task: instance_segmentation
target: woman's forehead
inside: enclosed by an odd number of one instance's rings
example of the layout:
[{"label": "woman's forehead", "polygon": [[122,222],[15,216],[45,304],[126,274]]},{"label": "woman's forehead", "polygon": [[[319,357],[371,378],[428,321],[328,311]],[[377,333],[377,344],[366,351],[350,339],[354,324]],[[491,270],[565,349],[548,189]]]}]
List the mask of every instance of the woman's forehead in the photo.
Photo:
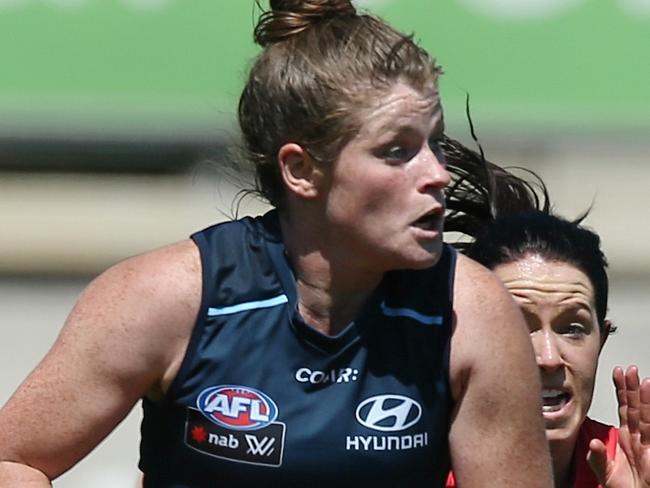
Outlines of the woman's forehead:
[{"label": "woman's forehead", "polygon": [[513,294],[522,296],[527,295],[531,300],[549,301],[555,301],[559,304],[576,300],[586,302],[591,306],[594,302],[594,288],[588,276],[580,269],[574,265],[563,261],[548,260],[538,255],[528,255],[508,263],[501,264],[495,267],[493,271]]},{"label": "woman's forehead", "polygon": [[381,100],[372,102],[368,108],[360,111],[361,128],[359,133],[371,133],[389,130],[394,130],[396,126],[419,124],[435,125],[442,122],[442,110],[440,100],[437,91],[423,93],[403,83],[398,83],[389,90],[377,97]]}]

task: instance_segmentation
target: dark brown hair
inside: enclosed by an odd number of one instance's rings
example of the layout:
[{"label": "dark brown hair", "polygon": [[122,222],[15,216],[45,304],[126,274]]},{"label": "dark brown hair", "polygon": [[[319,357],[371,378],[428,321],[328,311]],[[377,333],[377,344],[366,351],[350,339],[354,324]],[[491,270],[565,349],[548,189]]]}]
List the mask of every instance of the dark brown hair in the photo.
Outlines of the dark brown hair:
[{"label": "dark brown hair", "polygon": [[533,172],[519,168],[530,176],[530,182],[495,164],[487,161],[482,155],[472,151],[453,139],[445,138],[442,147],[452,179],[447,191],[447,216],[445,222],[445,231],[454,231],[470,237],[471,242],[462,242],[457,246],[470,257],[492,270],[498,265],[512,262],[531,254],[537,254],[549,260],[567,263],[579,269],[585,273],[593,285],[597,319],[603,333],[608,330],[605,321],[608,302],[608,291],[607,260],[601,249],[599,235],[580,224],[588,214],[588,210],[574,220],[568,220],[554,212],[550,204],[549,194],[543,181]]},{"label": "dark brown hair", "polygon": [[401,81],[424,93],[434,93],[439,70],[430,56],[413,42],[412,38],[399,32],[377,17],[358,13],[349,0],[270,0],[270,9],[262,14],[254,31],[255,41],[264,48],[254,62],[239,102],[239,120],[246,158],[255,166],[257,192],[277,208],[282,206],[284,191],[277,162],[277,152],[287,141],[301,144],[316,161],[324,163],[335,160],[342,147],[356,134],[362,123],[359,112],[368,107],[396,83]]}]

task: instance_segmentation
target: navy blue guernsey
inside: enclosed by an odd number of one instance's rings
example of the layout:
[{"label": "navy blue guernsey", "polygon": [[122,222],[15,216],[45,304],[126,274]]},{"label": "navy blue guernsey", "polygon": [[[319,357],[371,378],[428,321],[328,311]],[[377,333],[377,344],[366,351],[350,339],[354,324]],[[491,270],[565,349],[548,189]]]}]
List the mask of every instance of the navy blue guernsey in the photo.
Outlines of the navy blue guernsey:
[{"label": "navy blue guernsey", "polygon": [[215,225],[191,236],[200,250],[203,274],[202,304],[183,362],[165,397],[157,402],[144,398],[140,465],[146,487],[171,487],[350,486],[394,487],[413,486],[442,487],[449,469],[448,431],[452,404],[449,388],[449,357],[455,253],[447,244],[437,265],[425,270],[388,272],[357,318],[336,336],[325,336],[306,324],[297,311],[295,280],[285,253],[276,211],[261,216]]}]

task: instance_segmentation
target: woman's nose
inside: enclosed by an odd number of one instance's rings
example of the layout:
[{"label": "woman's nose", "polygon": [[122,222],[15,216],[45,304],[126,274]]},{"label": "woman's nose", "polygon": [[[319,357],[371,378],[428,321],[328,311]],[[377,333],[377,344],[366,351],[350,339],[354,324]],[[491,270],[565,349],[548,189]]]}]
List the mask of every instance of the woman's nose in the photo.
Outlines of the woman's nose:
[{"label": "woman's nose", "polygon": [[425,192],[431,189],[443,189],[448,186],[451,180],[449,172],[447,171],[445,161],[443,156],[437,154],[429,148],[427,148],[426,153],[423,157],[423,170],[419,186],[421,191]]},{"label": "woman's nose", "polygon": [[541,330],[533,336],[533,345],[535,352],[537,364],[541,368],[551,370],[561,367],[563,364],[563,359],[556,335],[551,331]]}]

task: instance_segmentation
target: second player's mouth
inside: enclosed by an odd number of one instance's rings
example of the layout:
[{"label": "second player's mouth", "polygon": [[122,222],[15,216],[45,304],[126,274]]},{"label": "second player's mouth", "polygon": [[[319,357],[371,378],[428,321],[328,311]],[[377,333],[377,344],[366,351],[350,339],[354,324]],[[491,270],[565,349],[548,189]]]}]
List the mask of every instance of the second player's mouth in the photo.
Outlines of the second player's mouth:
[{"label": "second player's mouth", "polygon": [[553,414],[561,411],[571,400],[572,396],[568,392],[555,389],[542,389],[542,402],[543,400],[542,410],[543,414]]}]

